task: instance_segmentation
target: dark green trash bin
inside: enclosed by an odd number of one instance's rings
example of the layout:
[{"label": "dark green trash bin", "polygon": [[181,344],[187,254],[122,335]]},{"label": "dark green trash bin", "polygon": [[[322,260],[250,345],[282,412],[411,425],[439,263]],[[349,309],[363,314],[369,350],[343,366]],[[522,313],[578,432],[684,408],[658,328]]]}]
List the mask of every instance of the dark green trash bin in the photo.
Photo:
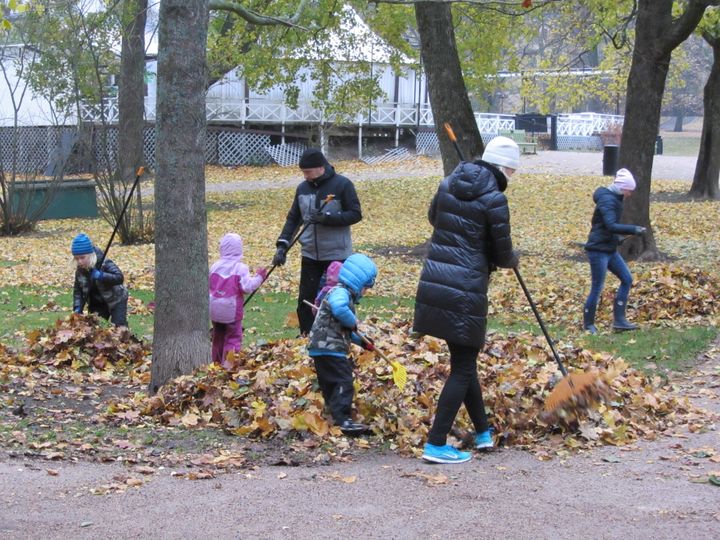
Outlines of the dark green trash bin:
[{"label": "dark green trash bin", "polygon": [[54,185],[50,182],[35,182],[26,184],[16,184],[12,199],[14,208],[20,205],[24,206],[29,204],[29,216],[42,205],[48,191],[52,190],[51,199],[48,205],[40,215],[39,220],[71,218],[98,218],[97,200],[94,182],[89,180],[73,180],[58,183]]}]

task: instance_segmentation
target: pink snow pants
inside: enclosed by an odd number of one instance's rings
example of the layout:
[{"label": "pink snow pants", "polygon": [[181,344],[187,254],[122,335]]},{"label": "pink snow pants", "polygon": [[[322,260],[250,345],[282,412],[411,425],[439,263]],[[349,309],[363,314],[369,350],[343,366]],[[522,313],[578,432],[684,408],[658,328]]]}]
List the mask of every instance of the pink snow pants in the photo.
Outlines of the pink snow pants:
[{"label": "pink snow pants", "polygon": [[232,323],[223,323],[213,322],[212,359],[214,363],[227,367],[225,360],[226,356],[229,351],[240,351],[242,344],[243,333],[242,332],[242,321],[236,321]]}]

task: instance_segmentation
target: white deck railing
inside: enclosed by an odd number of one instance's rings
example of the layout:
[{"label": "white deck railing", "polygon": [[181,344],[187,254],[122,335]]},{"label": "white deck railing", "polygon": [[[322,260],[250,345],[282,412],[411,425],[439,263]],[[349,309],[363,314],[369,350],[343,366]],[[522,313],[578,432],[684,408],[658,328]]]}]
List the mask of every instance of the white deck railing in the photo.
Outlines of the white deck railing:
[{"label": "white deck railing", "polygon": [[592,113],[579,113],[577,114],[564,114],[558,115],[558,124],[557,128],[558,136],[590,136],[604,131],[613,124],[623,125],[624,117],[620,115],[611,115]]},{"label": "white deck railing", "polygon": [[[283,125],[296,123],[311,124],[334,121],[333,117],[325,118],[322,111],[316,108],[309,102],[300,102],[296,108],[292,108],[282,101],[259,98],[246,100],[208,97],[206,103],[207,120],[211,123],[253,123]],[[429,127],[434,126],[432,111],[428,104],[392,103],[376,103],[371,109],[365,109],[357,113],[354,118],[340,123],[348,125],[368,125],[406,127],[416,126]],[[589,136],[606,130],[611,124],[623,124],[623,116],[591,113],[558,114],[558,135],[571,136]],[[494,133],[515,129],[515,116],[504,114],[474,113],[480,133]],[[113,124],[118,123],[118,109],[117,98],[110,98],[105,101],[103,109],[106,123]],[[81,108],[82,121],[98,123],[102,121],[100,107],[83,104]],[[146,121],[155,121],[154,102],[146,99],[145,107]]]}]

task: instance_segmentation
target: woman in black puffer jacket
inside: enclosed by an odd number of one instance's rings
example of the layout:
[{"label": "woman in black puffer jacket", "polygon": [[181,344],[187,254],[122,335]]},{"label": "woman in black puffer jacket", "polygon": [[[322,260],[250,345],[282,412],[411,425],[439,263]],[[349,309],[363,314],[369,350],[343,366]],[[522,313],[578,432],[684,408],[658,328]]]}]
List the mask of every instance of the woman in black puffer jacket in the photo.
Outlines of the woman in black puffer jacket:
[{"label": "woman in black puffer jacket", "polygon": [[513,268],[519,263],[512,246],[507,199],[503,193],[508,179],[519,165],[519,148],[515,142],[505,137],[496,137],[487,146],[482,159],[472,163],[463,162],[442,182],[430,206],[429,219],[434,228],[428,255],[424,264],[416,296],[414,331],[446,340],[450,353],[451,372],[441,393],[434,421],[424,451],[423,460],[442,463],[458,463],[470,460],[471,455],[446,444],[446,438],[463,402],[476,429],[475,448],[490,448],[493,444],[477,374],[477,356],[485,341],[488,305],[487,294],[489,275],[494,267]]}]

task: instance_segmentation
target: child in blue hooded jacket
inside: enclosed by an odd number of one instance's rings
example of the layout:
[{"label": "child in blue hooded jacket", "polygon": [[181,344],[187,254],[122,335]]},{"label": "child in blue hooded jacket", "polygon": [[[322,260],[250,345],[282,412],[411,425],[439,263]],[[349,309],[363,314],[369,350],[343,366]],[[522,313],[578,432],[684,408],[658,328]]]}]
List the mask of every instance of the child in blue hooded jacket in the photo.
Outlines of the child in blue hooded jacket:
[{"label": "child in blue hooded jacket", "polygon": [[338,276],[338,284],[329,291],[320,305],[309,335],[308,355],[313,358],[320,388],[324,399],[331,412],[334,421],[346,435],[354,435],[367,431],[367,426],[353,421],[351,417],[354,390],[353,363],[348,357],[351,342],[361,346],[367,350],[374,350],[372,343],[364,342],[357,331],[358,320],[355,314],[355,307],[366,290],[374,285],[377,269],[373,261],[365,255],[356,253],[347,258],[343,264]]}]

